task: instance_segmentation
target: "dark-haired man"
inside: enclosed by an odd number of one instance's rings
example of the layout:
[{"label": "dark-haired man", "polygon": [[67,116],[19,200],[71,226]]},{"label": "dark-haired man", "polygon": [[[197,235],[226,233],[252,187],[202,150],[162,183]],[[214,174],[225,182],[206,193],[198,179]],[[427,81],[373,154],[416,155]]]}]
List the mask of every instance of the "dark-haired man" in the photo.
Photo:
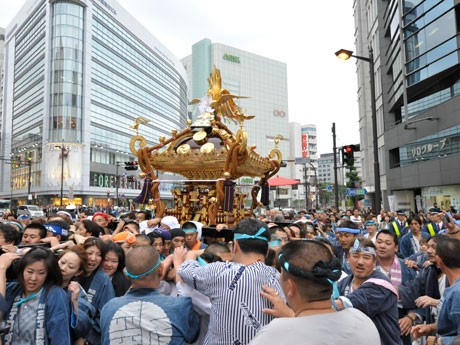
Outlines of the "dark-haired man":
[{"label": "dark-haired man", "polygon": [[5,245],[9,245],[14,246],[19,244],[21,237],[19,232],[12,226],[8,224],[0,223],[0,248]]},{"label": "dark-haired man", "polygon": [[126,343],[149,344],[181,344],[194,342],[199,330],[199,317],[192,309],[191,299],[187,297],[172,297],[161,295],[158,290],[161,280],[162,269],[159,253],[151,246],[140,246],[132,249],[127,255],[125,274],[131,282],[131,288],[125,296],[115,298],[105,305],[101,313],[101,322],[102,344]]},{"label": "dark-haired man", "polygon": [[[377,270],[380,270],[390,281],[397,288],[402,284],[406,284],[415,278],[415,271],[407,267],[403,260],[399,258],[396,254],[398,250],[398,237],[392,230],[382,229],[377,235],[376,240]],[[401,338],[404,344],[409,345],[411,344],[410,331],[416,316],[412,313],[409,313],[402,308],[398,308],[400,329],[401,329]]]},{"label": "dark-haired man", "polygon": [[264,260],[267,254],[270,235],[266,224],[254,218],[245,218],[239,222],[233,230],[234,236],[234,242],[232,250],[233,262],[217,262],[202,266],[195,260],[201,251],[188,251],[187,260],[181,266],[178,273],[187,285],[191,286],[212,300],[212,312],[207,335],[204,344],[222,345],[233,344],[248,344],[260,329],[272,320],[272,316],[261,313],[263,309],[272,307],[271,303],[260,295],[260,290],[263,285],[273,287],[278,293],[282,292],[279,281],[279,273],[273,268],[265,265]]},{"label": "dark-haired man", "polygon": [[446,236],[438,236],[436,248],[436,258],[438,266],[447,277],[448,281],[451,286],[445,290],[444,294],[441,300],[441,305],[438,317],[437,323],[425,325],[418,325],[413,328],[412,332],[416,338],[436,332],[440,335],[442,344],[451,344],[456,337],[460,334],[460,240]]},{"label": "dark-haired man", "polygon": [[[262,329],[250,343],[252,345],[281,344],[304,344],[307,338],[309,344],[329,344],[380,345],[380,337],[374,324],[367,316],[357,309],[352,308],[337,312],[332,308],[331,297],[333,287],[332,282],[338,280],[341,274],[339,261],[333,258],[332,254],[326,245],[314,240],[308,241],[294,241],[283,246],[279,255],[281,270],[281,284],[288,304],[292,310],[295,318],[286,317],[273,320],[270,324]],[[280,302],[278,296],[270,288],[261,293],[275,304]],[[349,332],[359,326],[360,332]]]},{"label": "dark-haired man", "polygon": [[349,250],[349,263],[351,268],[352,274],[348,276],[339,282],[340,300],[336,301],[338,308],[341,309],[352,307],[360,310],[365,314],[372,319],[380,335],[382,345],[403,345],[400,336],[400,332],[397,303],[398,297],[397,289],[393,286],[388,278],[381,272],[376,270],[376,248],[373,242],[367,239],[355,240],[353,245]]},{"label": "dark-haired man", "polygon": [[191,221],[184,223],[181,228],[185,233],[185,245],[187,249],[192,250],[199,250],[204,249],[208,246],[207,245],[201,242],[198,238],[198,225],[194,222]]},{"label": "dark-haired man", "polygon": [[40,243],[42,239],[46,237],[47,235],[47,230],[42,224],[38,223],[32,223],[26,227],[23,234],[21,244],[29,244]]},{"label": "dark-haired man", "polygon": [[394,231],[397,236],[400,237],[405,235],[408,231],[408,224],[406,219],[406,215],[404,210],[398,210],[396,213],[396,219],[392,220],[390,224],[390,230]]},{"label": "dark-haired man", "polygon": [[342,269],[345,273],[350,274],[351,270],[350,266],[348,262],[348,253],[353,244],[360,234],[360,231],[358,225],[350,220],[342,219],[336,229],[336,236],[337,240],[333,241],[334,252],[337,258],[341,261]]}]

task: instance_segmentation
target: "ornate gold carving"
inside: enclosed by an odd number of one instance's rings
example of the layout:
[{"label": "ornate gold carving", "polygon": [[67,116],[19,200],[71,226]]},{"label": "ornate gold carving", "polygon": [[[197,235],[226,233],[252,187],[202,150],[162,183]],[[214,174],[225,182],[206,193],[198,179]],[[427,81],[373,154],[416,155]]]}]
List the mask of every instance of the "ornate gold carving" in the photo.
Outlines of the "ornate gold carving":
[{"label": "ornate gold carving", "polygon": [[213,143],[207,143],[203,145],[202,145],[200,149],[200,152],[203,153],[210,153],[214,151],[215,151],[215,147]]},{"label": "ornate gold carving", "polygon": [[204,130],[200,130],[193,135],[193,139],[197,144],[201,145],[206,143],[207,139],[207,134]]},{"label": "ornate gold carving", "polygon": [[[259,186],[280,169],[281,153],[277,146],[282,136],[275,136],[275,147],[266,158],[256,153],[255,146],[248,146],[248,135],[243,126],[243,121],[255,117],[245,115],[235,100],[243,97],[233,95],[227,90],[223,89],[220,72],[214,67],[209,79],[209,88],[206,96],[199,100],[193,100],[192,103],[199,103],[200,115],[195,122],[187,121],[188,127],[180,132],[173,130],[168,138],[160,137],[158,144],[148,147],[145,138],[136,134],[131,140],[130,145],[131,152],[137,156],[144,177],[156,180],[151,189],[153,197],[151,203],[158,215],[171,215],[177,217],[181,223],[195,218],[207,225],[214,225],[219,222],[226,222],[231,226],[244,217],[250,216],[251,211],[244,209],[245,199],[249,196],[235,188],[234,207],[231,212],[223,212],[222,208],[225,195],[224,179],[234,180],[243,176],[256,177],[260,179]],[[156,171],[165,171],[180,174],[189,180],[209,180],[204,182],[186,182],[172,191],[174,199],[173,208],[166,210],[163,202],[161,202],[158,186],[160,182],[155,174]],[[240,122],[240,127],[235,134],[222,122],[221,118]],[[258,186],[251,193],[254,208],[258,205],[257,197]],[[143,122],[139,118],[135,130]],[[211,137],[206,133],[212,133]]]},{"label": "ornate gold carving", "polygon": [[186,144],[184,144],[180,146],[177,149],[177,153],[178,153],[183,155],[188,153],[192,150],[191,149],[190,145]]}]

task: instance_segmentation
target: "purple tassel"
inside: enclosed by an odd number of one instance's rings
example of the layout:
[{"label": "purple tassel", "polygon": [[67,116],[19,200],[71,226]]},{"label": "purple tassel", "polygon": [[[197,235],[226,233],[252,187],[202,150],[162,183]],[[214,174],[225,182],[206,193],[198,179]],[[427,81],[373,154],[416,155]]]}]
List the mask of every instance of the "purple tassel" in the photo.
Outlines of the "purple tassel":
[{"label": "purple tassel", "polygon": [[261,203],[265,206],[269,205],[269,195],[270,189],[268,183],[265,182],[261,187],[262,191],[261,198]]},{"label": "purple tassel", "polygon": [[150,179],[146,179],[143,185],[142,191],[141,192],[134,200],[134,202],[142,204],[147,204],[149,200],[152,196],[151,188],[153,184],[153,181]]},{"label": "purple tassel", "polygon": [[234,199],[234,188],[235,184],[233,181],[229,180],[225,180],[224,183],[224,187],[225,197],[223,207],[223,211],[229,212],[233,211]]}]

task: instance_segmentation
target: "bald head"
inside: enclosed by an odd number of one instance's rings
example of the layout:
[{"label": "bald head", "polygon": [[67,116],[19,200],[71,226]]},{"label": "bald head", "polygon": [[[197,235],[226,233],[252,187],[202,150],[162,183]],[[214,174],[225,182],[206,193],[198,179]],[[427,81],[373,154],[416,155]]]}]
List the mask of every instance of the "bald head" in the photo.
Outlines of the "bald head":
[{"label": "bald head", "polygon": [[[126,268],[128,272],[132,275],[141,275],[147,272],[157,265],[160,258],[158,253],[154,247],[150,246],[140,246],[130,250],[126,257]],[[153,274],[157,275],[157,268],[152,273],[148,274],[144,277],[138,279],[142,279]]]}]

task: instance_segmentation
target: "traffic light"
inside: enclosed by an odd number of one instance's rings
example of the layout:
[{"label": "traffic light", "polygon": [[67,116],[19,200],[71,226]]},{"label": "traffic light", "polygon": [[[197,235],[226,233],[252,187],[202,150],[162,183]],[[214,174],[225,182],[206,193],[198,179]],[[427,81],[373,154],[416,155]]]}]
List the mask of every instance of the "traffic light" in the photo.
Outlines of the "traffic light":
[{"label": "traffic light", "polygon": [[131,161],[129,162],[125,162],[125,166],[124,169],[127,170],[137,170],[138,168],[138,162],[136,161]]},{"label": "traffic light", "polygon": [[354,152],[360,150],[360,145],[348,145],[342,147],[342,164],[346,166],[353,166],[354,164]]}]

